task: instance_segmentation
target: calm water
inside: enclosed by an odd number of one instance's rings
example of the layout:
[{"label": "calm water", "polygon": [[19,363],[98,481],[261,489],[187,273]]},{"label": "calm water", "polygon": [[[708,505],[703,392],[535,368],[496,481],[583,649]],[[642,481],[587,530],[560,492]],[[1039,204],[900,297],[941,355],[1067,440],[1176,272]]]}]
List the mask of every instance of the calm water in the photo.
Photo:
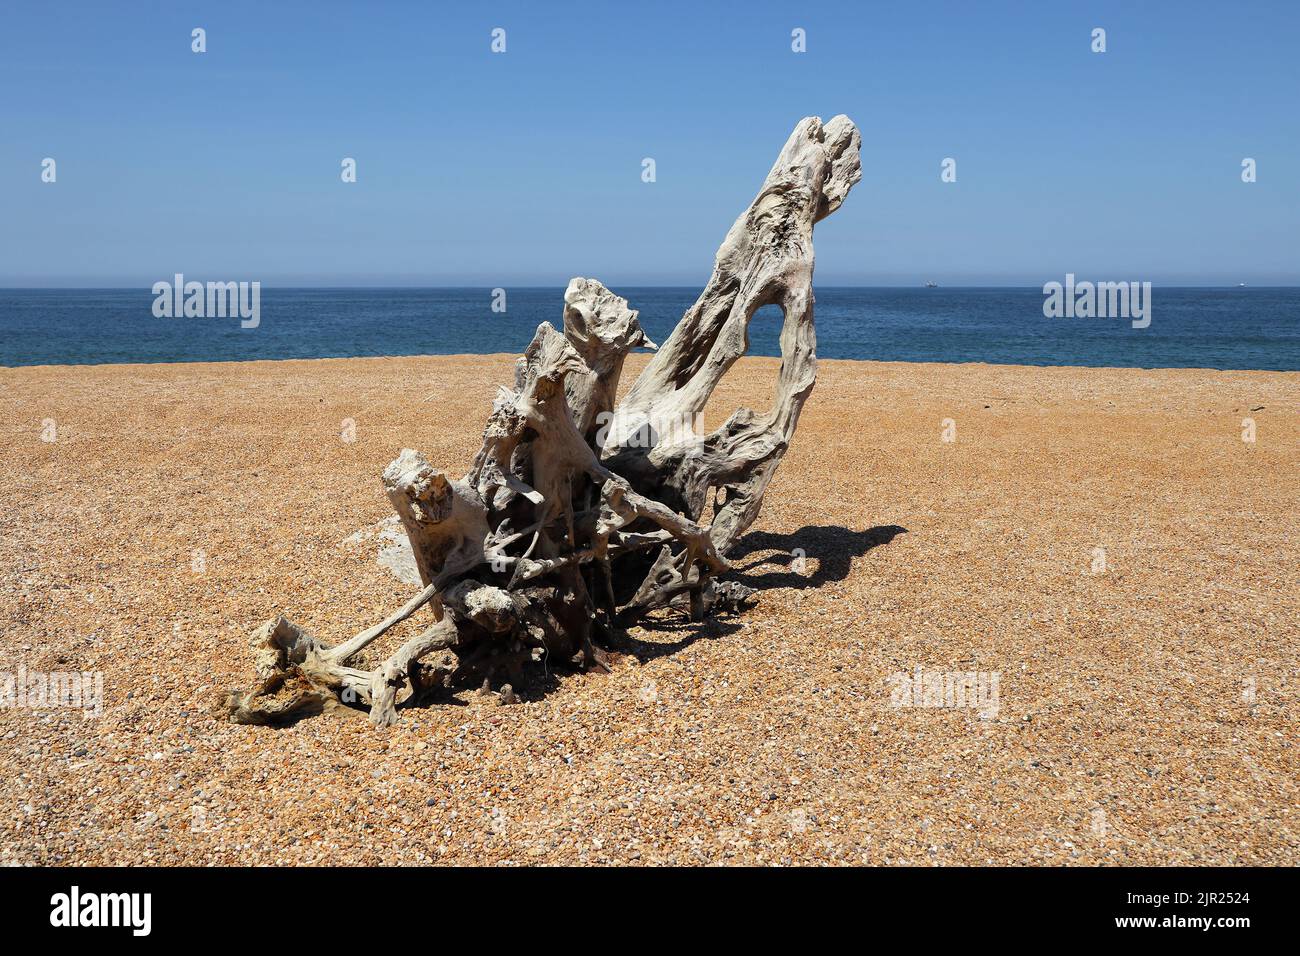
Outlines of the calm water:
[{"label": "calm water", "polygon": [[[150,290],[0,290],[0,365],[199,361],[467,353],[520,352],[541,320],[561,324],[562,288],[508,288],[506,313],[492,313],[489,289],[262,289],[259,328],[241,329],[238,319],[154,318]],[[1047,319],[1041,289],[953,288],[818,288],[815,293],[819,356],[827,358],[1058,365],[1300,370],[1300,289],[1153,289],[1150,328],[1134,330],[1125,319]],[[692,288],[617,288],[640,313],[642,324],[660,344],[700,290]],[[755,317],[750,330],[752,354],[779,355],[780,311],[769,307]]]}]

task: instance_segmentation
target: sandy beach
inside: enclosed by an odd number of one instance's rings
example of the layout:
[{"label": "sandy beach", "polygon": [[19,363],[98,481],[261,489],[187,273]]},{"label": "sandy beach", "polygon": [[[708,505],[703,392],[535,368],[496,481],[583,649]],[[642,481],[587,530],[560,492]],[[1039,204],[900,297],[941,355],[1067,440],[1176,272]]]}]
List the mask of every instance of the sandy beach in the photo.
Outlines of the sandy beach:
[{"label": "sandy beach", "polygon": [[[361,711],[339,710],[280,729],[231,725],[214,717],[213,701],[251,680],[248,632],[278,612],[330,641],[375,624],[414,592],[376,562],[375,524],[390,514],[378,475],[404,446],[459,474],[476,451],[495,385],[511,380],[513,355],[0,369],[0,672],[103,672],[102,712],[0,707],[0,864],[259,863],[1300,864],[1296,701],[1300,682],[1300,373],[825,362],[794,442],[735,561],[738,579],[762,589],[754,608],[698,625],[668,613],[621,641],[612,674],[537,672],[514,706],[472,691],[403,713],[398,727],[375,732]],[[890,677],[925,673],[997,675],[997,707],[897,706]],[[778,360],[743,359],[715,394],[705,425],[717,426],[739,402],[766,407]],[[380,642],[393,648],[422,623],[419,614]],[[634,357],[623,377],[626,389],[645,359]]]}]

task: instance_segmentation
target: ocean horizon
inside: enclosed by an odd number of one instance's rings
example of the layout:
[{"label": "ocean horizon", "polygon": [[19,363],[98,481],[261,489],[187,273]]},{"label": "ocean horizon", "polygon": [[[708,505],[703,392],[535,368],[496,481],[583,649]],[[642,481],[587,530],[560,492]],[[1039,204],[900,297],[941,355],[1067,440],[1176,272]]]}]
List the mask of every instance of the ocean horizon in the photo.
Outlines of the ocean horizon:
[{"label": "ocean horizon", "polygon": [[[0,366],[154,363],[505,353],[521,353],[541,321],[562,324],[563,286],[506,286],[503,297],[486,287],[267,287],[261,288],[257,327],[242,328],[239,318],[159,318],[154,315],[155,296],[149,288],[0,288]],[[951,287],[826,286],[815,289],[818,357],[828,359],[1099,367],[1300,370],[1300,287],[1153,287],[1148,327],[1136,329],[1128,318],[1049,318],[1044,315],[1044,293],[1040,287],[955,286]],[[685,286],[625,286],[612,290],[628,299],[651,338],[661,345],[700,290]],[[779,355],[780,309],[770,306],[758,311],[750,325],[750,355]]]}]

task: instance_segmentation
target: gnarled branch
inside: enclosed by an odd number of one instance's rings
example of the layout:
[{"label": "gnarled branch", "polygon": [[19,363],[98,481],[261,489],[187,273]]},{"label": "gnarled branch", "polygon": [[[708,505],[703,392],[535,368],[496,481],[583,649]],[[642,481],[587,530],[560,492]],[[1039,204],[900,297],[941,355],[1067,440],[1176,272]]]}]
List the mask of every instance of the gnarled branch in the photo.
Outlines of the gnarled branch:
[{"label": "gnarled branch", "polygon": [[[788,447],[816,375],[812,288],[814,224],[836,209],[860,177],[858,131],[841,115],[826,124],[812,117],[799,122],[751,205],[733,225],[718,252],[711,281],[619,405],[615,401],[624,360],[633,347],[654,348],[629,305],[594,279],[575,278],[565,291],[562,330],[543,322],[517,364],[514,388],[500,387],[478,451],[465,478],[453,479],[407,448],[383,472],[383,485],[411,542],[424,589],[397,612],[332,648],[280,617],[264,623],[250,638],[259,682],[252,690],[231,693],[227,705],[233,720],[276,723],[327,708],[339,701],[369,704],[372,724],[385,727],[397,720],[398,697],[447,682],[519,680],[524,665],[539,658],[603,667],[602,644],[620,627],[657,608],[681,604],[697,617],[712,608],[739,606],[752,592],[737,582],[718,580],[731,569],[724,555],[758,517],[764,493]],[[719,381],[748,347],[748,324],[758,309],[773,303],[783,308],[782,359],[772,409],[763,416],[741,407],[710,435],[698,434],[698,419]],[[371,671],[348,662],[428,604],[434,621]],[[437,667],[423,670],[419,661],[436,650],[444,653]]]}]

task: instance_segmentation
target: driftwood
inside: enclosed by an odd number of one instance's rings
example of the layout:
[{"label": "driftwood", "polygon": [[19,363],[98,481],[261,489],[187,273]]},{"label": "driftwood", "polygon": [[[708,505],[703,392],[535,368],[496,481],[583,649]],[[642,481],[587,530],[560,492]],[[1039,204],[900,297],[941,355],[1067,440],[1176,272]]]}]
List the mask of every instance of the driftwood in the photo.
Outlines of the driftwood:
[{"label": "driftwood", "polygon": [[[824,125],[816,117],[802,120],[788,139],[755,200],[731,228],[719,250],[710,282],[621,402],[614,404],[625,357],[633,348],[655,349],[626,302],[593,279],[574,278],[565,291],[562,331],[544,322],[517,363],[514,388],[500,388],[477,455],[464,478],[452,478],[407,448],[383,471],[383,485],[409,537],[424,589],[385,621],[330,647],[280,616],[265,623],[250,637],[258,684],[229,694],[229,715],[238,722],[275,723],[345,703],[367,704],[376,727],[396,722],[398,696],[415,697],[436,686],[517,683],[530,660],[604,668],[604,649],[619,630],[654,608],[677,605],[696,618],[719,606],[737,607],[753,592],[723,577],[730,568],[725,556],[759,515],[763,495],[789,445],[816,374],[812,287],[814,224],[837,209],[860,176],[858,130],[841,115]],[[782,361],[771,410],[762,415],[741,407],[714,432],[701,435],[698,420],[716,384],[748,347],[747,326],[757,309],[773,303],[783,309]],[[426,606],[431,624],[372,670],[348,665],[369,645]]]}]

